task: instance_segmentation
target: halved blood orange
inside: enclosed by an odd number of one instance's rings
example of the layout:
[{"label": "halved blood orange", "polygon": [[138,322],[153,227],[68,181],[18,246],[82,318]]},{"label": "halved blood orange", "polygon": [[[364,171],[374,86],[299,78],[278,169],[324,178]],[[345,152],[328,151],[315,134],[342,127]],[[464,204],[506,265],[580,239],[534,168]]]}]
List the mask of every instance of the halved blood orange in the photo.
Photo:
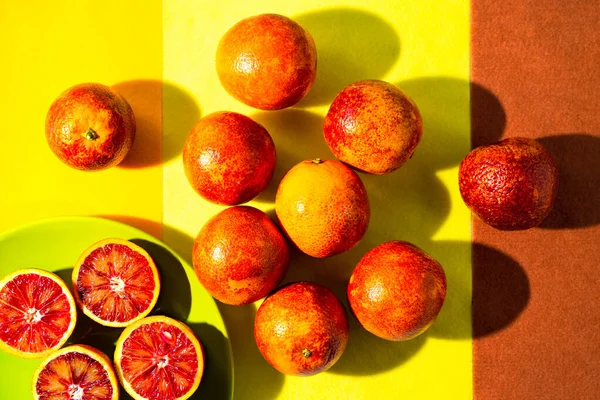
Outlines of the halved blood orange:
[{"label": "halved blood orange", "polygon": [[21,269],[10,274],[0,281],[0,348],[23,358],[42,358],[64,345],[72,333],[76,323],[76,306],[72,295],[62,279],[53,273],[38,269]]},{"label": "halved blood orange", "polygon": [[117,400],[119,396],[119,389],[116,377],[110,359],[103,353],[93,347],[81,345],[72,345],[64,348],[52,354],[40,364],[34,374],[32,385],[33,396],[35,400]]},{"label": "halved blood orange", "polygon": [[127,392],[136,400],[182,400],[187,399],[197,390],[204,371],[204,351],[200,342],[188,326],[176,320],[163,316],[152,316],[136,322],[125,329],[118,340],[114,357],[115,366],[120,382]]},{"label": "halved blood orange", "polygon": [[72,278],[75,301],[85,314],[95,321],[103,325],[113,327],[123,327],[143,318],[149,314],[155,305],[159,295],[160,287],[160,279],[156,265],[148,253],[141,247],[129,241],[115,238],[100,240],[88,248],[79,258],[74,268]]}]

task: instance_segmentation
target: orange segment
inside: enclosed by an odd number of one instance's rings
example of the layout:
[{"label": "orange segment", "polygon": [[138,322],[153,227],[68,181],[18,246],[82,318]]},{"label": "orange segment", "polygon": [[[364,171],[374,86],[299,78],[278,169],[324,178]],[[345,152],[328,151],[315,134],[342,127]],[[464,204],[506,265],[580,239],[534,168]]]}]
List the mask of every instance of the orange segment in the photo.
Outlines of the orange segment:
[{"label": "orange segment", "polygon": [[105,239],[94,244],[83,253],[76,264],[73,273],[73,284],[75,300],[85,314],[95,321],[105,326],[120,327],[125,326],[148,315],[156,303],[160,289],[160,281],[158,271],[154,262],[147,252],[142,248],[131,242],[121,239]]},{"label": "orange segment", "polygon": [[64,348],[54,353],[41,363],[34,374],[32,388],[34,399],[39,400],[115,400],[119,398],[119,389],[116,377],[110,361],[107,356],[93,347],[80,345],[72,345]]},{"label": "orange segment", "polygon": [[153,316],[136,322],[125,329],[117,342],[114,359],[117,372],[120,382],[127,392],[136,400],[181,400],[189,398],[197,389],[203,374],[204,366],[204,353],[202,345],[188,326],[176,320],[162,316]]},{"label": "orange segment", "polygon": [[4,278],[0,283],[0,348],[23,358],[41,358],[64,345],[73,331],[76,321],[76,311],[74,299],[63,281],[56,275],[47,271],[36,269],[23,269],[14,272]]}]

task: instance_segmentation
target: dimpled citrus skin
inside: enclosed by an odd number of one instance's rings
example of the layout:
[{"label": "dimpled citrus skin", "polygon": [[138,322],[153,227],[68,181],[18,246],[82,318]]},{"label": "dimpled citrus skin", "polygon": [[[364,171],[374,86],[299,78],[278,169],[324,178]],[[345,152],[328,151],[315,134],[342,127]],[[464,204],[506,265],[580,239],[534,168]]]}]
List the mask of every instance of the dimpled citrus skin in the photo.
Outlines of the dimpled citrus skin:
[{"label": "dimpled citrus skin", "polygon": [[287,272],[290,255],[285,239],[276,226],[265,213],[255,208],[247,206],[236,206],[224,210],[208,221],[198,234],[193,246],[193,266],[199,281],[217,299],[226,304],[239,305],[251,303],[264,297],[279,284]]},{"label": "dimpled citrus skin", "polygon": [[415,103],[400,89],[389,83],[376,80],[365,80],[349,85],[338,94],[330,107],[324,123],[324,137],[334,155],[341,161],[360,171],[379,175],[389,173],[401,167],[413,154],[423,135],[423,125],[421,116]]},{"label": "dimpled citrus skin", "polygon": [[539,143],[532,139],[518,137],[506,139],[494,144],[479,147],[471,151],[462,161],[459,168],[459,187],[463,200],[470,210],[488,225],[501,230],[525,230],[539,225],[550,213],[556,197],[558,186],[558,171],[555,161],[547,150]]},{"label": "dimpled citrus skin", "polygon": [[252,107],[265,110],[273,110],[282,109],[294,105],[308,93],[315,79],[317,58],[314,40],[308,32],[297,23],[286,17],[274,14],[264,14],[243,19],[232,27],[222,38],[218,46],[216,58],[216,69],[221,83],[228,93],[240,101]]},{"label": "dimpled citrus skin", "polygon": [[183,160],[186,176],[193,189],[202,197],[214,203],[226,205],[234,205],[248,202],[264,190],[272,178],[276,163],[276,150],[271,137],[264,127],[246,116],[232,112],[215,112],[204,117],[196,124],[188,136],[183,151]]},{"label": "dimpled citrus skin", "polygon": [[[47,114],[45,126],[46,138],[49,145],[54,154],[64,163],[79,170],[102,170],[119,164],[125,157],[131,148],[135,139],[136,125],[134,114],[130,106],[124,98],[111,88],[97,83],[84,83],[72,87],[61,93],[51,106]],[[89,128],[94,132],[89,134],[94,139],[85,138]]]},{"label": "dimpled citrus skin", "polygon": [[258,309],[255,320],[254,334],[257,345],[262,355],[275,369],[285,374],[303,376],[313,375],[326,370],[336,363],[346,348],[348,340],[349,324],[345,309],[332,291],[321,285],[305,282],[298,282],[290,284],[279,289],[265,300]]},{"label": "dimpled citrus skin", "polygon": [[435,260],[417,247],[407,242],[399,241],[390,241],[377,246],[371,250],[360,260],[352,274],[347,289],[348,300],[353,313],[364,328],[379,337],[392,341],[400,341],[412,339],[427,330],[435,320],[443,305],[447,290],[445,273],[441,265]]},{"label": "dimpled citrus skin", "polygon": [[348,167],[337,161],[316,159],[312,161],[304,161],[296,165],[284,176],[277,190],[275,205],[276,213],[283,230],[293,243],[303,252],[313,257],[322,258],[332,256],[348,250],[357,244],[363,237],[367,229],[370,217],[370,208],[366,190],[358,175]]}]

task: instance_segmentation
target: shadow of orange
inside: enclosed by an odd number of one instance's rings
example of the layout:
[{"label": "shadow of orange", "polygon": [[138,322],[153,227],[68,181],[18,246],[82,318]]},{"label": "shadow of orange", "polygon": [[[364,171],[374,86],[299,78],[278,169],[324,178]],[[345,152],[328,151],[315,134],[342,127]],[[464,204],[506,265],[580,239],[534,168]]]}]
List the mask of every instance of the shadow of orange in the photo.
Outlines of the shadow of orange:
[{"label": "shadow of orange", "polygon": [[[118,83],[112,86],[116,91],[125,97],[133,109],[136,120],[136,138],[132,148],[127,156],[118,167],[124,168],[142,168],[155,166],[178,156],[181,152],[188,134],[200,117],[200,108],[196,101],[187,91],[172,83],[155,80],[132,80]],[[165,126],[163,132],[163,101],[170,104],[169,110],[170,114],[168,120],[172,125]]]},{"label": "shadow of orange", "polygon": [[162,234],[162,224],[159,222],[142,218],[135,217],[123,215],[97,215],[97,217],[105,218],[124,223],[139,229],[161,240]]},{"label": "shadow of orange", "polygon": [[153,166],[161,164],[162,118],[162,83],[157,80],[135,80],[131,81],[121,82],[111,86],[126,99],[132,108],[136,119],[136,137],[132,148],[124,160],[119,165],[119,167],[126,168],[140,168]]},{"label": "shadow of orange", "polygon": [[[313,11],[291,17],[312,35],[316,43],[318,58],[316,79],[314,85],[304,99],[298,104],[299,108],[331,103],[337,93],[347,85],[359,80],[368,79],[382,79],[400,56],[400,40],[396,32],[387,22],[377,15],[363,10],[343,7]],[[357,53],[362,56],[356,58]]]}]

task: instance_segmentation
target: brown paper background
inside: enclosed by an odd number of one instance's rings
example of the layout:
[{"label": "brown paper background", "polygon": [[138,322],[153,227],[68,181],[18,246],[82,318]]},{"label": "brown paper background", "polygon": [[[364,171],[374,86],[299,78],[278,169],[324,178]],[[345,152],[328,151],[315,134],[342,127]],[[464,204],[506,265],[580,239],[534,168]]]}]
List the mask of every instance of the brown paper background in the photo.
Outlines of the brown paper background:
[{"label": "brown paper background", "polygon": [[600,399],[600,211],[600,0],[568,1],[472,0],[472,82],[488,89],[497,96],[504,110],[489,107],[490,103],[472,91],[472,146],[494,142],[500,137],[524,136],[538,138],[555,157],[560,169],[560,189],[554,211],[541,227],[519,232],[500,232],[473,218],[473,286],[474,390],[476,399]]}]

